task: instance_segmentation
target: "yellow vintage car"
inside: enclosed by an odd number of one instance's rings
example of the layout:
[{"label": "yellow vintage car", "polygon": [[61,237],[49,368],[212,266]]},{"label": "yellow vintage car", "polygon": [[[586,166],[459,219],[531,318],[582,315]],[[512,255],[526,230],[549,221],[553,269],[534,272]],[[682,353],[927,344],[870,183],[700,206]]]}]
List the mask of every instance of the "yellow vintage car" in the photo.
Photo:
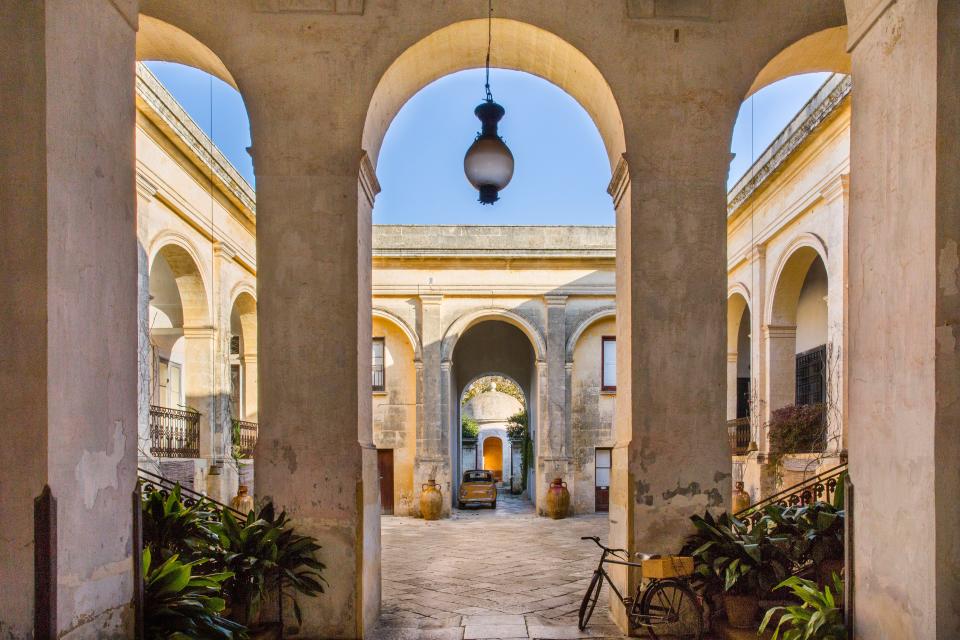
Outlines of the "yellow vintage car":
[{"label": "yellow vintage car", "polygon": [[493,472],[486,470],[470,470],[464,472],[458,495],[458,508],[463,509],[469,505],[488,505],[492,508],[496,508],[497,498],[497,490]]}]

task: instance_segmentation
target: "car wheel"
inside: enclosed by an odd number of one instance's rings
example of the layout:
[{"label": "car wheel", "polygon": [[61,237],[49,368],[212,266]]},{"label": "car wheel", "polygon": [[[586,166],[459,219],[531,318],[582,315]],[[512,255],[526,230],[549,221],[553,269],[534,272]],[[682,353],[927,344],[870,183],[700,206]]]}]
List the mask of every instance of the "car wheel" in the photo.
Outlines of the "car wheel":
[{"label": "car wheel", "polygon": [[465,506],[463,502],[458,501],[458,509],[462,510],[465,509]]},{"label": "car wheel", "polygon": [[491,504],[491,508],[494,509],[498,508],[497,507],[497,503],[495,499]]}]

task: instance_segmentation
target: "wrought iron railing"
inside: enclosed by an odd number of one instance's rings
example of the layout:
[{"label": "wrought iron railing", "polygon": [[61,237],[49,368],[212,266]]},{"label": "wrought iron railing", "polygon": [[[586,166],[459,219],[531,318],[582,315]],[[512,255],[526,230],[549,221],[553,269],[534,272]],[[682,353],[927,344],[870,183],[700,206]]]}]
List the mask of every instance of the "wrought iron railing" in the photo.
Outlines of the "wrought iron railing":
[{"label": "wrought iron railing", "polygon": [[195,411],[175,409],[151,405],[150,410],[150,421],[151,455],[160,458],[199,458],[199,420],[201,414]]},{"label": "wrought iron railing", "polygon": [[812,504],[816,502],[832,502],[843,480],[843,475],[847,470],[848,466],[845,462],[796,484],[766,498],[735,514],[738,519],[747,520],[754,526],[762,517],[764,507],[773,504],[778,504],[786,507]]},{"label": "wrought iron railing", "polygon": [[733,455],[745,455],[748,451],[751,438],[751,426],[749,417],[727,420],[727,428],[729,443]]},{"label": "wrought iron railing", "polygon": [[176,482],[157,474],[153,473],[142,468],[138,468],[138,483],[141,493],[156,492],[166,498],[176,486],[180,486],[181,500],[185,506],[193,506],[201,502],[208,503],[220,510],[230,510],[234,516],[238,516],[245,520],[246,515],[228,505],[222,503],[181,485]]},{"label": "wrought iron railing", "polygon": [[234,444],[238,446],[239,458],[251,458],[258,439],[258,423],[236,419],[233,419],[234,427],[234,436],[236,440]]}]

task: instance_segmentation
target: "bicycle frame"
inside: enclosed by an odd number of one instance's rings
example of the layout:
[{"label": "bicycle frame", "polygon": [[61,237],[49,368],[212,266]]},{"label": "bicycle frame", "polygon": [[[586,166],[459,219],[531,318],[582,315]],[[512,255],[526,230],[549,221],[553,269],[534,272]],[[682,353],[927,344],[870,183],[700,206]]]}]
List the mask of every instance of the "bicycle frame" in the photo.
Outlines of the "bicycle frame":
[{"label": "bicycle frame", "polygon": [[[652,616],[644,616],[636,612],[645,591],[660,581],[655,578],[651,578],[646,585],[638,584],[636,594],[633,598],[623,596],[612,579],[604,568],[604,564],[612,564],[630,567],[642,568],[642,563],[632,562],[622,559],[613,551],[604,548],[601,558],[596,570],[606,582],[626,610],[627,616],[631,625],[635,627],[653,627],[662,622],[669,622],[659,619],[653,621]],[[641,618],[652,618],[647,621]],[[614,559],[610,559],[610,555],[614,555]]]}]

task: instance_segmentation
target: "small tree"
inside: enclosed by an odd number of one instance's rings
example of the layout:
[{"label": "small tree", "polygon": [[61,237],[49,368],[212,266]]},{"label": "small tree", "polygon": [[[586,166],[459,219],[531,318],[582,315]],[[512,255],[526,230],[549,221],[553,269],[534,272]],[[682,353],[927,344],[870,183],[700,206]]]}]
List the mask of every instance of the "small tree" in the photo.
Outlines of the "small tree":
[{"label": "small tree", "polygon": [[532,441],[529,434],[528,423],[528,416],[526,410],[524,409],[510,417],[507,424],[507,435],[514,442],[520,442],[521,460],[521,485],[524,491],[527,487],[527,481],[528,471],[532,458]]},{"label": "small tree", "polygon": [[476,420],[467,416],[463,416],[461,420],[462,433],[462,437],[466,439],[477,439],[479,432],[479,426]]}]

